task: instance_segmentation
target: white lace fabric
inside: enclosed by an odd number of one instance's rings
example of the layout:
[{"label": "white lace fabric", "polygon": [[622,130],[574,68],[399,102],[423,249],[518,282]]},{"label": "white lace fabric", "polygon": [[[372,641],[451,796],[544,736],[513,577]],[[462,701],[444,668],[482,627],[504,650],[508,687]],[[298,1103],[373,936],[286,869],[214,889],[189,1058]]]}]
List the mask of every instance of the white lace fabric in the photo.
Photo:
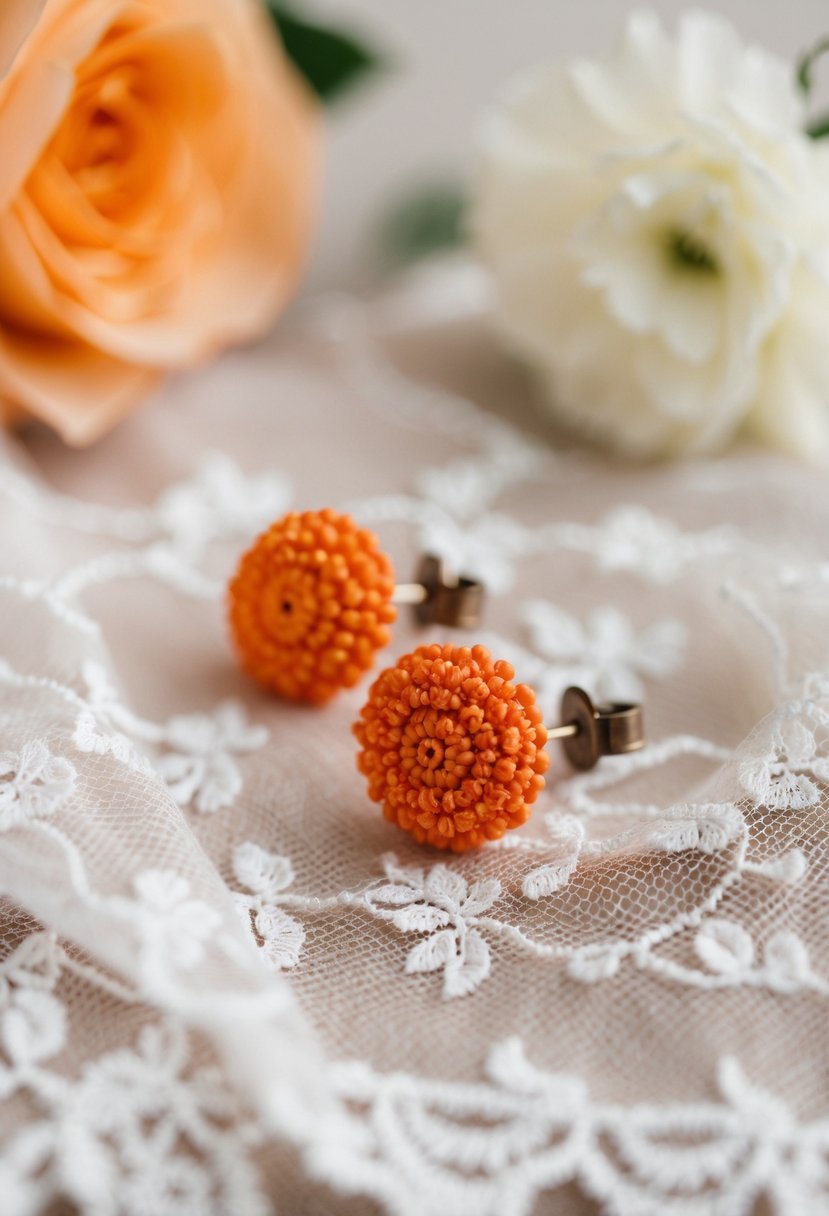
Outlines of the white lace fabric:
[{"label": "white lace fabric", "polygon": [[[3,440],[0,464],[0,886],[5,902],[0,981],[0,1192],[4,1214],[36,1214],[63,1200],[90,1216],[239,1216],[386,1211],[399,1216],[502,1216],[599,1211],[621,1216],[726,1216],[771,1210],[796,1216],[829,1211],[827,779],[829,775],[829,506],[821,473],[747,450],[715,461],[648,468],[625,466],[543,439],[520,375],[494,349],[481,316],[475,275],[452,265],[423,274],[375,304],[328,299],[266,345],[180,381],[96,449],[70,454],[42,435]],[[482,641],[534,686],[552,721],[564,686],[578,682],[599,698],[644,699],[649,747],[573,777],[559,752],[529,825],[498,844],[458,859],[420,848],[384,820],[356,772],[351,731],[366,685],[318,712],[273,701],[246,682],[230,655],[223,615],[223,583],[254,533],[290,506],[347,508],[378,532],[404,580],[425,547],[487,583],[486,623],[474,636],[419,629],[402,613],[384,663],[424,640]]]}]

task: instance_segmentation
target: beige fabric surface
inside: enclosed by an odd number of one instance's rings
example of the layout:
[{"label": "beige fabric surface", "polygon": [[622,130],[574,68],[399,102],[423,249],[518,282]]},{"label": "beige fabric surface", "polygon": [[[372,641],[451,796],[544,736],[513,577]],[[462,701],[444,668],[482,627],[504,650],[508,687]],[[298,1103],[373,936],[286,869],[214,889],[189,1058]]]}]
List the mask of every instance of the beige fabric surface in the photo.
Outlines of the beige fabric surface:
[{"label": "beige fabric surface", "polygon": [[[827,831],[829,511],[823,474],[753,450],[680,466],[630,467],[567,445],[534,410],[531,388],[490,339],[478,277],[462,264],[429,268],[373,303],[333,297],[308,306],[267,343],[168,385],[146,409],[93,449],[70,453],[43,432],[3,440],[0,471],[0,886],[6,898],[0,1012],[4,1212],[39,1212],[60,1196],[87,1213],[349,1213],[377,1208],[408,1216],[596,1212],[658,1216],[829,1211]],[[319,712],[279,703],[250,685],[235,666],[225,632],[222,585],[251,536],[287,508],[346,508],[375,529],[405,580],[425,547],[488,584],[486,620],[474,637],[421,630],[402,612],[384,663],[424,640],[482,641],[536,688],[552,721],[562,688],[578,682],[597,696],[644,699],[649,747],[576,778],[555,751],[548,786],[525,830],[460,860],[420,848],[381,818],[355,768],[351,728],[368,683]]]}]

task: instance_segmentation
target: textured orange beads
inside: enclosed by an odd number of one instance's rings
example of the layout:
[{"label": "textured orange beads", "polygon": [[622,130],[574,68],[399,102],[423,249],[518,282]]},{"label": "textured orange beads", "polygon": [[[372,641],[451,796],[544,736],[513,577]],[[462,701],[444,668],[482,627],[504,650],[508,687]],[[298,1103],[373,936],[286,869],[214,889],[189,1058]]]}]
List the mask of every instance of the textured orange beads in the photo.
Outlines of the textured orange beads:
[{"label": "textured orange beads", "polygon": [[243,556],[229,587],[229,622],[242,667],[260,684],[288,699],[323,705],[340,689],[352,687],[373,664],[376,651],[388,644],[396,610],[391,602],[395,584],[393,567],[371,532],[359,528],[349,516],[329,510],[288,514],[263,533]]},{"label": "textured orange beads", "polygon": [[513,684],[514,669],[505,661],[494,662],[487,649],[432,645],[419,648],[382,673],[370,688],[369,699],[353,729],[360,744],[358,767],[368,779],[370,798],[382,804],[385,816],[422,843],[461,852],[498,838],[527,821],[530,806],[543,786],[549,758],[544,749],[548,736],[531,688]]}]

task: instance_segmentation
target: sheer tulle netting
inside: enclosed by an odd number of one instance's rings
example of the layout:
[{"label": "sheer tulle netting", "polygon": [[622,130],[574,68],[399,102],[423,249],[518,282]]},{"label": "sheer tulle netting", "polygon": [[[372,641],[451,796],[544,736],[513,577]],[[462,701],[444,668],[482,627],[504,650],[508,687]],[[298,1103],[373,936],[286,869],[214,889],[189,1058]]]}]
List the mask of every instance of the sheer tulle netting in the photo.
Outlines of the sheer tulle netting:
[{"label": "sheer tulle netting", "polygon": [[[756,452],[670,467],[629,468],[543,438],[520,374],[492,349],[474,273],[451,265],[426,271],[375,304],[328,298],[263,347],[171,385],[148,409],[92,451],[68,454],[43,435],[4,440],[0,466],[3,571],[0,580],[0,888],[5,896],[0,974],[0,1188],[4,1213],[38,1213],[63,1200],[84,1213],[177,1216],[391,1212],[405,1216],[606,1212],[627,1216],[829,1211],[829,912],[825,782],[829,773],[829,515],[820,474]],[[562,688],[578,682],[598,697],[645,699],[649,748],[571,777],[558,753],[530,824],[500,843],[460,858],[422,849],[383,820],[356,771],[351,727],[367,687],[353,689],[321,712],[278,703],[250,685],[234,665],[224,626],[223,584],[244,544],[282,511],[326,505],[349,510],[377,531],[404,579],[425,547],[488,584],[486,626],[475,636],[534,686],[552,722]],[[383,661],[445,632],[420,632],[402,615]]]}]

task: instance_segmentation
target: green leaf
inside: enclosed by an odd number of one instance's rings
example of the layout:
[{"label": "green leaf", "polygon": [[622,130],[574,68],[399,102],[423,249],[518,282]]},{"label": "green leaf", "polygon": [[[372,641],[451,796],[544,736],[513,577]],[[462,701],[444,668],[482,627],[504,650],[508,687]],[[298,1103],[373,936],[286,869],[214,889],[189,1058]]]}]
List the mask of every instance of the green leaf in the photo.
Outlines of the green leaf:
[{"label": "green leaf", "polygon": [[796,71],[796,78],[798,86],[806,98],[810,97],[813,86],[813,70],[816,63],[829,49],[829,35],[821,39],[809,50],[803,53],[798,61]]},{"label": "green leaf", "polygon": [[372,50],[362,45],[350,34],[305,20],[279,0],[266,0],[268,10],[277,28],[286,53],[320,99],[328,105],[367,75],[380,67],[382,61]]},{"label": "green leaf", "polygon": [[384,261],[394,267],[399,267],[463,243],[464,238],[463,221],[465,209],[465,199],[462,191],[456,185],[440,184],[423,189],[392,208],[382,222],[379,237],[380,251]]},{"label": "green leaf", "polygon": [[809,122],[806,128],[806,134],[815,141],[829,137],[829,114],[824,113]]}]

